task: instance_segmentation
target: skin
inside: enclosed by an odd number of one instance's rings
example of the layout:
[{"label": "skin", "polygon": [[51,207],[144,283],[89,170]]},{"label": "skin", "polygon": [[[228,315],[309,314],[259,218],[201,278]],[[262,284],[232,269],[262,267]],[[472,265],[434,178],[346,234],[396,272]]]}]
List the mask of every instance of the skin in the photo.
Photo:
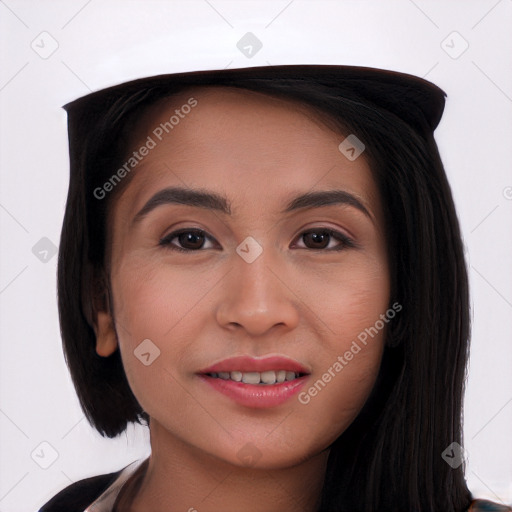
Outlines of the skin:
[{"label": "skin", "polygon": [[[294,397],[276,408],[255,409],[239,405],[202,382],[195,372],[231,356],[280,354],[291,357],[310,369],[306,390],[328,370],[365,328],[372,326],[389,307],[390,287],[382,204],[364,153],[352,162],[337,149],[344,136],[327,127],[307,107],[254,92],[219,87],[190,89],[151,108],[138,125],[132,146],[137,149],[160,123],[193,96],[199,103],[139,164],[113,207],[110,222],[112,304],[96,312],[97,353],[106,357],[119,347],[130,387],[150,418],[151,457],[134,500],[122,510],[136,511],[149,510],[214,512],[248,510],[255,512],[317,511],[331,443],[352,423],[371,392],[378,373],[384,346],[384,328],[305,406]],[[156,192],[171,186],[206,189],[226,196],[231,204],[231,215],[187,205],[167,204],[155,208],[134,225],[133,218]],[[355,195],[371,216],[350,205],[338,204],[280,213],[293,197],[309,191],[341,189]],[[181,228],[203,229],[207,235],[203,247],[174,238],[172,244],[193,249],[183,254],[158,243],[163,237]],[[323,244],[301,236],[310,228],[331,228],[353,239],[357,246],[333,251],[343,243],[332,236]],[[263,253],[250,265],[236,253],[236,247],[249,235],[263,247]],[[149,339],[160,349],[160,357],[145,367],[133,352],[144,339]],[[256,459],[249,468],[236,454],[250,442],[256,449]]]}]

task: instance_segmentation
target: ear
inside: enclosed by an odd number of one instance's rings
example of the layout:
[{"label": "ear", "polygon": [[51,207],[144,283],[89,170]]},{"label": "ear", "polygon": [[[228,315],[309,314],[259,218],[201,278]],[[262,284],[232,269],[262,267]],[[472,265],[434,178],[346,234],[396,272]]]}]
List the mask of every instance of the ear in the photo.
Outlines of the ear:
[{"label": "ear", "polygon": [[114,323],[111,314],[107,311],[98,311],[96,313],[94,329],[96,336],[96,350],[97,354],[103,357],[107,357],[113,354],[117,348],[118,345],[117,340],[117,336],[114,327]]},{"label": "ear", "polygon": [[96,338],[96,350],[97,354],[103,357],[108,357],[114,353],[118,346],[117,336],[111,311],[109,296],[107,290],[108,285],[105,279],[97,279],[95,282],[92,312],[93,320],[93,326]]}]

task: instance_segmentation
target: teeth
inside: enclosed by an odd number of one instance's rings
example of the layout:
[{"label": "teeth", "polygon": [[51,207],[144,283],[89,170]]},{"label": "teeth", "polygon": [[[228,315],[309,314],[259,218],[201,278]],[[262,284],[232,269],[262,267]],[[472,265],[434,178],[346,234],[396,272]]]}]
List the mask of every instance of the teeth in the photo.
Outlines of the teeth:
[{"label": "teeth", "polygon": [[271,385],[276,383],[280,383],[293,380],[299,377],[299,374],[291,371],[280,370],[278,371],[268,370],[270,371],[256,372],[244,372],[238,371],[213,373],[209,374],[211,377],[218,378],[225,380],[231,380],[248,384],[260,384]]},{"label": "teeth", "polygon": [[247,384],[259,384],[260,382],[260,373],[258,372],[243,372],[242,381],[243,382]]},{"label": "teeth", "polygon": [[285,377],[287,381],[290,381],[294,379],[295,377],[295,373],[290,371],[286,371],[286,377]]},{"label": "teeth", "polygon": [[261,372],[261,381],[265,384],[275,384],[276,380],[276,375],[275,371],[263,371],[265,372]]},{"label": "teeth", "polygon": [[232,371],[230,374],[231,380],[238,381],[236,382],[241,382],[242,380],[243,375],[242,372],[238,371]]}]

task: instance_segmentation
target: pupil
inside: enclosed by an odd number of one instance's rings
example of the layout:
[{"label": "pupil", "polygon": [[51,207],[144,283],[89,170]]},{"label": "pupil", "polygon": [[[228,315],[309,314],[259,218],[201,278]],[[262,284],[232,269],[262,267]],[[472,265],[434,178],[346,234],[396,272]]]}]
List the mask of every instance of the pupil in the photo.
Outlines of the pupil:
[{"label": "pupil", "polygon": [[186,233],[182,233],[179,238],[180,244],[184,245],[184,244],[188,243],[192,244],[195,248],[201,247],[203,242],[202,238],[203,236],[202,234],[193,232],[188,232]]},{"label": "pupil", "polygon": [[326,245],[325,243],[321,243],[327,241],[329,234],[325,233],[320,234],[318,233],[313,232],[305,235],[306,237],[310,236],[313,240],[313,243],[318,244],[318,243],[322,244],[322,247],[325,247]]}]

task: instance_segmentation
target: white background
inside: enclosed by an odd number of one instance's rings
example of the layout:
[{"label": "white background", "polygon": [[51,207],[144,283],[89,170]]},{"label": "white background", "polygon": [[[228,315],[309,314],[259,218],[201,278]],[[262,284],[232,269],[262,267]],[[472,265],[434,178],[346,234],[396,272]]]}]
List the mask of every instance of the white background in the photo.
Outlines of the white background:
[{"label": "white background", "polygon": [[[0,375],[0,512],[36,510],[60,489],[81,478],[116,470],[148,453],[148,432],[136,427],[115,440],[100,438],[83,417],[61,352],[56,301],[56,258],[50,251],[44,263],[31,250],[44,236],[58,246],[68,182],[66,115],[60,106],[93,90],[147,75],[185,71],[299,63],[364,65],[402,71],[429,79],[448,93],[447,104],[436,137],[452,187],[467,249],[472,295],[473,339],[465,406],[464,446],[467,457],[467,481],[475,496],[512,504],[512,144],[512,0],[450,1],[403,0],[373,1],[321,1],[317,0],[233,1],[211,0],[172,1],[31,1],[7,0],[0,2],[0,35],[3,49],[0,65],[0,163],[1,175],[0,210],[1,256],[0,279],[1,336]],[[250,58],[238,51],[237,42],[250,31],[263,43],[261,50]]]}]

